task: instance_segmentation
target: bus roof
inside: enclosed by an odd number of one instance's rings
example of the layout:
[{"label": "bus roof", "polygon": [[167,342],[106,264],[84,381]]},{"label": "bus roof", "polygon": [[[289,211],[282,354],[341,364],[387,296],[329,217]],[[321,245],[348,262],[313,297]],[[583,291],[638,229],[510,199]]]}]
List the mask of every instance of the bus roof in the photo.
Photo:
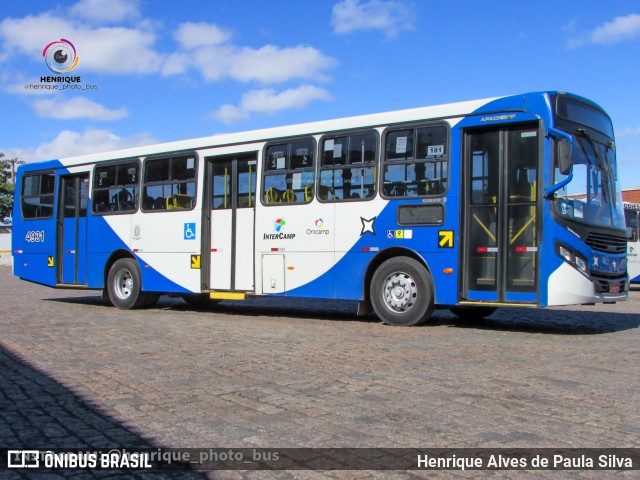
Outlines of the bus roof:
[{"label": "bus roof", "polygon": [[[58,168],[62,162],[64,166],[69,166],[134,157],[144,157],[164,153],[263,142],[273,139],[315,134],[335,131],[380,126],[426,119],[441,119],[461,117],[473,113],[482,113],[482,106],[503,97],[495,97],[483,99],[387,112],[269,128],[242,132],[219,134],[198,138],[148,145],[125,149],[78,156],[66,157],[54,160],[25,164],[20,166],[24,170]],[[521,95],[522,102],[516,102],[523,106],[525,96]]]}]

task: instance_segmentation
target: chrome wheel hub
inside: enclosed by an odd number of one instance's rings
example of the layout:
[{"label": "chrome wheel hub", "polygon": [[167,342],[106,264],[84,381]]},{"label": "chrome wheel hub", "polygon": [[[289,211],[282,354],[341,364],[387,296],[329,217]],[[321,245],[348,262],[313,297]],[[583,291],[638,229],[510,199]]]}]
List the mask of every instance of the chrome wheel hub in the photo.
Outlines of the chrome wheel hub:
[{"label": "chrome wheel hub", "polygon": [[387,277],[383,283],[383,296],[386,307],[392,311],[398,313],[404,313],[410,310],[415,304],[417,297],[417,288],[415,280],[409,275],[403,272],[395,272]]},{"label": "chrome wheel hub", "polygon": [[121,269],[123,270],[119,270],[114,280],[114,291],[119,299],[124,300],[128,299],[131,295],[134,287],[131,272],[125,269]]}]

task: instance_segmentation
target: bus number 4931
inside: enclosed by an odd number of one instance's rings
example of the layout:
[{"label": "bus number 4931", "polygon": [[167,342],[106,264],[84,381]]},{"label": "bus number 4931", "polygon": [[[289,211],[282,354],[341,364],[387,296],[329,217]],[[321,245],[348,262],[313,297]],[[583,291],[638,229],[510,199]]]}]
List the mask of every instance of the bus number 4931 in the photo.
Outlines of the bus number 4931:
[{"label": "bus number 4931", "polygon": [[45,240],[45,234],[44,230],[40,230],[42,231],[29,231],[27,232],[25,237],[25,241],[31,243],[35,243],[44,242]]}]

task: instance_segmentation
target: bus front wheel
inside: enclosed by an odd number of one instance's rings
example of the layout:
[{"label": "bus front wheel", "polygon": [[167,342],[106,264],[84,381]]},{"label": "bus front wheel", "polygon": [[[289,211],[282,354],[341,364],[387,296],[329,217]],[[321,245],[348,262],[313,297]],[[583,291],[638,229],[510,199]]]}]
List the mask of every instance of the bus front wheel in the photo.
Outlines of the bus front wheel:
[{"label": "bus front wheel", "polygon": [[422,324],[430,318],[434,308],[433,288],[431,278],[425,267],[419,262],[412,258],[406,257],[397,257],[386,260],[378,267],[372,278],[370,289],[371,302],[376,314],[385,324],[399,326],[413,326]]},{"label": "bus front wheel", "polygon": [[123,258],[116,261],[109,270],[107,288],[110,301],[116,307],[120,309],[133,309],[140,308],[147,303],[148,297],[146,293],[141,290],[141,277],[140,270],[136,261],[130,258]]}]

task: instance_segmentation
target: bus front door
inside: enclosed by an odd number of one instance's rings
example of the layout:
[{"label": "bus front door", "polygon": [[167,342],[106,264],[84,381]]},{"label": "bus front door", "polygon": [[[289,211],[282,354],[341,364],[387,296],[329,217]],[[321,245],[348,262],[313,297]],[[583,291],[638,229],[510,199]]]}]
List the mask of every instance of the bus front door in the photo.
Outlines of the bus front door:
[{"label": "bus front door", "polygon": [[57,284],[80,285],[86,285],[87,279],[87,213],[89,189],[89,173],[84,173],[73,175],[66,175],[61,177],[58,191],[59,205],[57,222]]},{"label": "bus front door", "polygon": [[461,302],[514,303],[537,304],[538,280],[539,213],[538,198],[540,136],[537,124],[485,129],[467,130],[464,137],[465,142],[462,245],[461,256],[462,275]]},{"label": "bus front door", "polygon": [[208,276],[208,289],[218,291],[245,292],[254,290],[254,232],[257,152],[243,154],[207,157],[209,194],[209,236],[210,254],[208,267],[203,274]]}]

